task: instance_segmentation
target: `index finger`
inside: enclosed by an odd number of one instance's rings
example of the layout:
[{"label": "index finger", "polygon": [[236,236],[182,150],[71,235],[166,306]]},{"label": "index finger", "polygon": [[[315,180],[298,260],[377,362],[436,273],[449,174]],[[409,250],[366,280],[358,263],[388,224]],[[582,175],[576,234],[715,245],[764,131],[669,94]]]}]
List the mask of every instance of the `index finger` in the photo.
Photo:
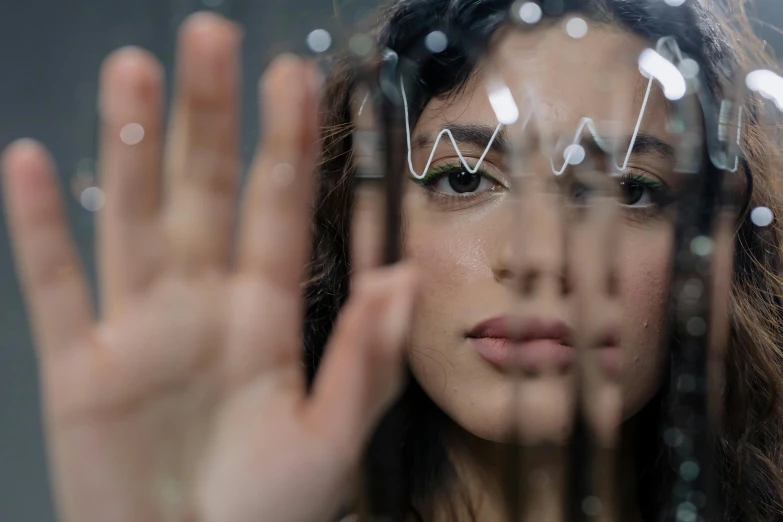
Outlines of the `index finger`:
[{"label": "index finger", "polygon": [[253,162],[244,198],[240,225],[237,264],[238,271],[263,276],[293,292],[298,292],[309,254],[313,199],[316,185],[315,175],[318,146],[318,108],[316,94],[317,77],[315,69],[294,56],[281,56],[273,63],[260,86],[264,103],[263,128],[264,140]]}]

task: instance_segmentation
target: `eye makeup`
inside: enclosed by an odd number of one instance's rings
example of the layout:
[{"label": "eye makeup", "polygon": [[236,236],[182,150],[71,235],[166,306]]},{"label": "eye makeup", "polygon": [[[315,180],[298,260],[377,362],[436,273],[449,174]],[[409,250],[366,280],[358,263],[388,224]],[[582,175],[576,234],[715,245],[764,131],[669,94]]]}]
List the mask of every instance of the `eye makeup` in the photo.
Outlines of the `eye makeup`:
[{"label": "eye makeup", "polygon": [[[470,208],[488,201],[509,190],[508,186],[485,169],[478,168],[467,170],[460,163],[448,162],[431,167],[422,178],[413,177],[409,178],[424,191],[429,200],[443,210],[452,210]],[[617,199],[623,210],[639,218],[656,216],[676,201],[675,195],[666,183],[658,180],[639,169],[631,169],[616,179],[619,186]],[[568,195],[570,202],[583,206],[592,189],[588,184],[578,182],[571,176],[564,176],[562,179],[569,188]]]},{"label": "eye makeup", "polygon": [[452,162],[446,162],[432,167],[420,178],[411,176],[410,179],[423,190],[428,200],[438,208],[444,210],[460,210],[473,207],[494,198],[508,190],[507,186],[485,169],[479,168],[465,169],[460,163]]}]

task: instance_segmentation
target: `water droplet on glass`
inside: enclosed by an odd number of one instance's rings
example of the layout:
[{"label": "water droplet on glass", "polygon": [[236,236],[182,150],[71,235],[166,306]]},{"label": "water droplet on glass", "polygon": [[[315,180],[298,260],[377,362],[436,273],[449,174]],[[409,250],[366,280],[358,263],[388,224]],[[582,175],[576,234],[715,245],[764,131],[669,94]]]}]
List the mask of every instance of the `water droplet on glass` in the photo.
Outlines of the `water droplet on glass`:
[{"label": "water droplet on glass", "polygon": [[94,187],[89,187],[83,190],[80,197],[80,203],[86,210],[94,212],[99,210],[105,205],[105,196],[103,191],[100,188],[92,186]]},{"label": "water droplet on glass", "polygon": [[576,39],[580,39],[587,35],[588,31],[588,26],[587,22],[583,19],[578,17],[574,17],[569,20],[566,24],[566,31],[569,36]]},{"label": "water droplet on glass", "polygon": [[763,227],[769,226],[772,222],[774,218],[772,211],[769,208],[761,206],[763,207],[757,207],[753,209],[750,215],[751,220],[756,226]]},{"label": "water droplet on glass", "polygon": [[533,2],[524,2],[519,9],[519,16],[522,21],[529,24],[534,24],[538,23],[541,19],[543,14],[541,7],[537,3]]},{"label": "water droplet on glass", "polygon": [[675,447],[679,445],[683,441],[683,436],[679,429],[675,428],[668,428],[664,433],[664,440],[667,445],[671,447]]},{"label": "water droplet on glass", "polygon": [[577,144],[571,144],[565,148],[563,155],[566,162],[571,165],[576,165],[581,164],[584,160],[586,155],[585,150],[581,145]]},{"label": "water droplet on glass", "polygon": [[677,389],[684,393],[690,393],[694,391],[696,387],[696,380],[692,375],[688,374],[680,375],[677,381]]},{"label": "water droplet on glass", "polygon": [[675,7],[683,5],[685,2],[685,0],[664,0],[667,5]]},{"label": "water droplet on glass", "polygon": [[441,31],[436,30],[428,34],[425,39],[425,45],[429,51],[435,54],[442,52],[448,47],[448,39],[445,33]]},{"label": "water droplet on glass", "polygon": [[702,294],[703,290],[703,284],[700,280],[696,279],[689,279],[683,286],[682,292],[684,297],[691,300],[696,300],[700,298]]},{"label": "water droplet on glass", "polygon": [[686,437],[683,437],[680,443],[676,446],[675,450],[678,455],[682,457],[686,457],[690,456],[693,452],[693,444],[690,438]]},{"label": "water droplet on glass", "polygon": [[77,164],[75,172],[71,179],[70,186],[72,195],[75,199],[79,200],[83,191],[87,188],[95,185],[95,163],[93,159],[89,158],[82,158]]},{"label": "water droplet on glass", "polygon": [[144,129],[139,123],[129,123],[122,127],[120,134],[120,138],[122,142],[128,145],[135,145],[139,143],[143,140],[145,133]]},{"label": "water droplet on glass", "polygon": [[697,516],[694,511],[682,510],[678,509],[677,514],[677,522],[697,522]]},{"label": "water droplet on glass", "polygon": [[599,515],[602,510],[602,506],[601,502],[597,497],[593,496],[585,497],[581,505],[582,510],[585,515],[589,517],[595,517]]},{"label": "water droplet on glass", "polygon": [[369,35],[362,33],[351,36],[348,44],[350,51],[359,56],[364,57],[369,55],[373,48],[374,44],[373,39]]},{"label": "water droplet on glass", "polygon": [[[700,470],[699,465],[695,462],[690,460],[681,464],[680,469],[680,475],[683,479],[687,481],[691,481],[698,477]],[[696,506],[690,503],[687,503],[693,506],[693,511],[696,511]]]},{"label": "water droplet on glass", "polygon": [[692,240],[691,245],[691,250],[695,255],[702,256],[706,256],[712,253],[713,244],[712,240],[708,237],[704,236],[697,236]]},{"label": "water droplet on glass", "polygon": [[332,41],[330,33],[324,29],[316,29],[308,34],[306,41],[308,46],[313,52],[320,53],[324,52],[330,48]]},{"label": "water droplet on glass", "polygon": [[707,326],[705,321],[700,317],[693,317],[688,320],[686,327],[689,334],[695,337],[703,336],[706,332]]},{"label": "water droplet on glass", "polygon": [[669,132],[676,134],[680,134],[684,132],[686,127],[684,120],[680,117],[675,116],[667,120],[666,127]]}]

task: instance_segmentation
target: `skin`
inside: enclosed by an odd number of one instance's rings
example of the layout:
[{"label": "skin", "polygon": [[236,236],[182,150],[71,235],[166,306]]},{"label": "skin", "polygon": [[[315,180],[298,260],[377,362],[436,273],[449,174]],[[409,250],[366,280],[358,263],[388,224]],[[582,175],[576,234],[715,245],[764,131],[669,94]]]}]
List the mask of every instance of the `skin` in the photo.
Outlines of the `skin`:
[{"label": "skin", "polygon": [[[405,203],[408,253],[421,270],[423,288],[412,333],[410,361],[414,375],[432,399],[455,423],[454,436],[468,446],[470,474],[491,477],[499,458],[492,443],[506,441],[514,417],[521,426],[518,436],[529,445],[562,440],[569,430],[574,405],[574,369],[562,374],[545,369],[521,375],[485,361],[465,335],[476,324],[492,317],[509,314],[558,318],[576,327],[579,307],[590,308],[591,303],[563,293],[561,280],[568,277],[578,289],[590,275],[575,269],[587,262],[585,256],[570,258],[557,239],[580,228],[579,221],[563,217],[563,205],[545,152],[537,140],[544,136],[554,143],[560,135],[571,138],[582,117],[621,122],[622,134],[631,135],[648,81],[640,75],[636,59],[649,44],[616,28],[591,23],[588,35],[578,41],[567,35],[561,22],[532,32],[502,32],[496,37],[494,51],[479,64],[478,72],[461,94],[430,101],[413,131],[412,162],[421,175],[438,132],[452,125],[482,125],[494,129],[498,122],[484,88],[492,78],[503,77],[519,101],[524,81],[538,96],[539,117],[525,130],[506,128],[509,140],[534,144],[523,178],[520,199],[511,193],[512,171],[502,153],[491,151],[481,166],[500,183],[488,181],[462,199],[445,177],[433,187],[441,195],[434,197],[416,183],[410,182]],[[618,384],[603,376],[594,383],[606,391],[618,412],[598,422],[614,432],[621,419],[631,418],[658,390],[665,353],[660,348],[672,237],[671,213],[650,214],[616,205],[611,226],[614,258],[592,258],[605,268],[614,262],[620,295],[603,303],[593,300],[592,306],[610,305],[606,317],[620,325],[624,363]],[[649,153],[633,155],[628,169],[675,189],[678,183],[671,162]],[[661,91],[655,87],[640,130],[672,146],[675,139],[666,132],[667,108]],[[436,149],[431,168],[460,162],[450,142],[444,138]],[[462,141],[459,149],[473,166],[485,147]],[[500,512],[489,500],[480,512],[490,520]],[[532,277],[532,287],[520,291],[520,278]],[[513,416],[509,400],[515,393],[519,401]],[[474,487],[486,490],[486,481],[475,479]],[[561,456],[554,456],[545,467],[551,469]],[[601,80],[611,76],[611,92]],[[608,237],[592,236],[593,244]]]},{"label": "skin", "polygon": [[[204,13],[190,16],[179,33],[175,95],[168,135],[164,140],[163,76],[161,64],[141,49],[125,48],[110,55],[102,66],[100,97],[101,132],[100,173],[107,204],[97,216],[100,314],[95,314],[85,275],[66,224],[53,160],[41,145],[30,140],[15,141],[2,155],[4,194],[19,276],[31,321],[40,368],[48,446],[59,519],[65,522],[277,521],[308,522],[331,519],[348,494],[351,476],[375,421],[400,388],[402,345],[410,321],[416,287],[415,270],[405,265],[381,269],[365,265],[355,276],[351,301],[342,312],[314,389],[307,394],[300,357],[301,281],[309,255],[310,208],[314,197],[317,150],[317,77],[314,67],[292,56],[277,58],[259,85],[266,137],[258,148],[240,206],[235,189],[238,171],[239,28],[221,17]],[[130,122],[144,126],[145,138],[132,146],[120,140],[121,129]],[[240,226],[235,249],[229,239],[235,222]]]},{"label": "skin", "polygon": [[[488,485],[479,479],[499,469],[494,443],[509,436],[508,400],[517,380],[522,403],[517,418],[538,420],[523,423],[522,435],[533,441],[557,441],[566,433],[573,402],[572,375],[544,371],[517,379],[480,359],[464,337],[477,322],[505,313],[556,315],[576,325],[590,323],[560,291],[562,279],[573,279],[576,297],[590,294],[581,282],[607,270],[572,271],[557,239],[567,228],[555,210],[560,199],[545,175],[549,160],[533,155],[524,204],[515,207],[506,190],[498,190],[470,205],[438,205],[412,182],[405,200],[408,264],[378,269],[378,217],[370,194],[359,203],[367,229],[354,231],[355,259],[360,260],[350,299],[337,322],[312,393],[306,393],[297,339],[302,315],[299,289],[309,254],[310,209],[315,188],[317,80],[313,67],[291,56],[276,60],[259,86],[265,130],[241,201],[236,200],[239,50],[239,28],[217,15],[197,14],[186,20],[179,35],[175,94],[168,134],[164,137],[163,76],[159,62],[140,49],[124,48],[108,57],[101,71],[101,184],[107,204],[98,215],[99,314],[66,224],[53,161],[41,145],[26,139],[12,144],[2,155],[4,195],[15,256],[39,357],[49,453],[59,518],[65,522],[275,521],[296,522],[329,521],[351,492],[351,478],[373,425],[401,388],[403,339],[412,332],[410,358],[415,377],[459,427],[458,434],[471,456],[457,462],[477,496]],[[628,34],[595,25],[581,42],[571,41],[559,25],[533,34],[499,37],[497,55],[514,54],[512,73],[527,72],[555,133],[570,132],[583,114],[602,120],[639,112],[641,81],[632,60],[646,45]],[[626,359],[622,375],[623,417],[630,417],[656,392],[663,355],[658,349],[671,227],[665,216],[647,217],[624,210],[615,228]],[[414,131],[415,137],[431,135],[453,121],[495,125],[494,113],[481,94],[482,71],[460,98],[432,101]],[[554,520],[560,492],[550,486],[562,460],[557,450],[530,464],[547,472],[535,482],[541,493],[530,520]],[[667,143],[664,103],[656,90],[642,129]],[[659,158],[636,158],[631,164],[662,182],[677,184]],[[130,146],[118,139],[127,123],[141,123],[146,133],[141,143]],[[612,77],[612,110],[597,83],[570,81],[576,72],[582,79]],[[478,520],[500,520],[499,500],[492,498],[478,510]],[[490,155],[486,168],[503,181],[502,158]],[[598,322],[613,320],[618,303],[609,298]],[[519,274],[534,274],[522,300]],[[436,151],[436,163],[452,159],[445,145]],[[535,218],[511,222],[521,208]],[[594,384],[612,390],[613,378],[602,378]],[[418,148],[413,163],[422,166],[426,158]],[[234,223],[240,228],[235,245],[229,240]],[[522,229],[525,249],[513,240]]]}]

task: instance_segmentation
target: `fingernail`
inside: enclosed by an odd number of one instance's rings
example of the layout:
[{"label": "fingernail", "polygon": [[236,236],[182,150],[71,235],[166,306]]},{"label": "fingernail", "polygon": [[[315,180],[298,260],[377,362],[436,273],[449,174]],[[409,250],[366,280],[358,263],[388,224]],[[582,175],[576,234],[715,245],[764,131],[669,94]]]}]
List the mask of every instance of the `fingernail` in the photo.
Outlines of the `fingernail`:
[{"label": "fingernail", "polygon": [[301,84],[308,81],[302,78],[302,62],[298,57],[292,54],[284,54],[277,57],[269,67],[265,74],[261,85],[263,104],[263,129],[265,133],[270,132],[280,133],[291,138],[300,124],[300,112],[303,107],[304,90],[308,87]]},{"label": "fingernail", "polygon": [[202,28],[212,28],[220,26],[229,29],[234,36],[238,39],[244,37],[244,32],[242,26],[238,23],[225,17],[218,13],[211,11],[198,11],[189,15],[182,24],[183,31],[191,31],[195,27],[198,32]]},{"label": "fingernail", "polygon": [[0,156],[0,167],[4,172],[30,169],[19,168],[28,166],[33,162],[37,161],[38,159],[45,150],[37,141],[29,138],[22,138],[13,142],[5,148]]},{"label": "fingernail", "polygon": [[45,151],[42,145],[37,141],[31,138],[21,138],[14,141],[5,148],[0,156],[4,162],[12,157],[18,160],[25,161],[29,158],[37,157],[41,152]]},{"label": "fingernail", "polygon": [[194,95],[209,98],[217,96],[235,80],[238,58],[238,49],[242,32],[236,24],[214,13],[206,12],[199,12],[190,16],[183,25],[182,36],[180,40],[182,67],[183,72],[182,79]]},{"label": "fingernail", "polygon": [[101,82],[98,102],[100,113],[106,118],[131,121],[141,112],[152,104],[158,104],[163,82],[164,73],[162,68],[156,60],[144,50],[136,47],[128,46],[114,52],[106,59],[101,72]]},{"label": "fingernail", "polygon": [[29,197],[35,197],[48,188],[47,172],[53,172],[55,168],[54,163],[46,148],[37,141],[29,138],[23,138],[15,141],[5,149],[0,157],[0,167],[4,180],[8,180],[12,175],[15,189],[6,193],[6,197],[13,193],[22,196],[21,201],[29,201]]}]

